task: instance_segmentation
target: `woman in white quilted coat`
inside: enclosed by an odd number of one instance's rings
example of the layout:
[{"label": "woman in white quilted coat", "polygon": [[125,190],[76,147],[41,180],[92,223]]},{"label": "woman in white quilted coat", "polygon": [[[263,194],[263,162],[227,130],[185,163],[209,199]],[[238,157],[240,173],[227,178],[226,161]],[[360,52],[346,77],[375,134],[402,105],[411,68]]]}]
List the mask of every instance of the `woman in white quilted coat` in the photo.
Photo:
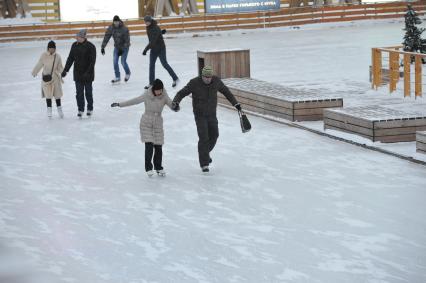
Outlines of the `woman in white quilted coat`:
[{"label": "woman in white quilted coat", "polygon": [[165,172],[162,166],[162,146],[164,143],[164,138],[163,119],[161,114],[165,105],[172,109],[172,102],[164,88],[162,81],[158,79],[156,79],[151,87],[146,90],[145,93],[138,97],[122,102],[116,103],[112,103],[110,107],[125,107],[143,103],[145,104],[145,111],[140,120],[140,128],[141,140],[145,145],[145,169],[149,177],[150,177],[154,174],[152,160],[153,158],[154,165],[154,169],[159,176],[165,176]]},{"label": "woman in white quilted coat", "polygon": [[56,45],[54,41],[50,41],[48,44],[48,48],[47,51],[42,53],[38,62],[32,71],[32,75],[36,77],[40,70],[43,68],[42,75],[51,75],[52,77],[50,81],[46,82],[42,79],[41,84],[42,97],[46,98],[47,110],[47,114],[50,119],[52,116],[52,98],[55,98],[59,117],[62,118],[64,117],[61,105],[61,97],[63,96],[62,85],[63,81],[61,75],[63,68],[61,57],[60,55],[56,53]]}]

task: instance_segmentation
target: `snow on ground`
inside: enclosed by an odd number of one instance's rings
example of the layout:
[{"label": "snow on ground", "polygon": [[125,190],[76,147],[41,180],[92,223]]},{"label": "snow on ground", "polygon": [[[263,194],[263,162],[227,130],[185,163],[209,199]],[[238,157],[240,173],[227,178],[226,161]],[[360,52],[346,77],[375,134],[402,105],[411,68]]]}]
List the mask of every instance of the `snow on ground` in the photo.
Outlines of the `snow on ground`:
[{"label": "snow on ground", "polygon": [[[0,174],[1,178],[0,221],[0,282],[146,282],[426,282],[426,212],[424,208],[426,176],[425,167],[393,157],[340,142],[305,131],[252,116],[253,130],[245,135],[240,132],[237,114],[229,109],[219,108],[220,139],[213,153],[212,171],[207,177],[200,173],[196,153],[197,137],[189,99],[183,100],[181,112],[164,111],[166,142],[164,149],[164,164],[168,177],[147,179],[143,166],[144,147],[139,141],[138,125],[143,106],[111,110],[110,103],[139,95],[147,81],[148,58],[140,54],[146,43],[146,37],[133,38],[129,61],[133,75],[128,84],[111,86],[112,71],[111,44],[107,47],[107,55],[98,57],[94,87],[95,115],[90,119],[77,120],[73,84],[70,74],[66,79],[63,105],[66,118],[47,120],[45,113],[45,103],[40,97],[40,78],[32,79],[30,72],[48,42],[12,43],[0,45],[2,65],[0,80],[1,142]],[[368,91],[368,68],[371,47],[393,45],[402,39],[401,21],[382,21],[319,27],[209,33],[199,37],[179,36],[166,40],[169,61],[181,79],[180,87],[196,74],[196,50],[215,48],[251,48],[252,77],[294,87],[343,94],[355,103],[370,97],[398,97]],[[58,41],[58,50],[65,62],[72,41]],[[169,87],[171,80],[158,63],[157,74]],[[168,88],[171,97],[176,91]],[[95,42],[99,50],[100,42],[98,38]]]}]

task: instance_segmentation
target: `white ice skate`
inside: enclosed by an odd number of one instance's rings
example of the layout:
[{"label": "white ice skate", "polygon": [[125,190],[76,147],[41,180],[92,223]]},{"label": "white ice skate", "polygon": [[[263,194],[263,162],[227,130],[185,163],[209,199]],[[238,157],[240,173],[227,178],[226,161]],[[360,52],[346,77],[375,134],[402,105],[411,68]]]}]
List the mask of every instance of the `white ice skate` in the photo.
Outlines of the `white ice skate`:
[{"label": "white ice skate", "polygon": [[152,177],[154,175],[154,171],[152,170],[150,170],[146,172],[148,176],[148,177]]},{"label": "white ice skate", "polygon": [[52,107],[47,107],[47,115],[50,120],[52,117]]},{"label": "white ice skate", "polygon": [[62,107],[60,106],[58,106],[57,109],[58,114],[61,119],[65,118],[64,117],[63,110],[62,112]]},{"label": "white ice skate", "polygon": [[111,80],[112,85],[113,84],[117,84],[120,83],[121,79],[119,78],[115,78]]},{"label": "white ice skate", "polygon": [[86,115],[89,117],[91,117],[93,113],[93,110],[87,110]]},{"label": "white ice skate", "polygon": [[82,119],[83,113],[82,111],[79,111],[77,115],[79,119]]},{"label": "white ice skate", "polygon": [[124,81],[125,80],[126,83],[130,78],[130,74],[126,74],[125,77]]},{"label": "white ice skate", "polygon": [[167,176],[166,175],[166,174],[165,170],[161,169],[162,170],[156,170],[156,171],[158,175],[158,176],[163,177]]},{"label": "white ice skate", "polygon": [[203,173],[208,173],[209,171],[209,166],[204,166],[201,168]]}]

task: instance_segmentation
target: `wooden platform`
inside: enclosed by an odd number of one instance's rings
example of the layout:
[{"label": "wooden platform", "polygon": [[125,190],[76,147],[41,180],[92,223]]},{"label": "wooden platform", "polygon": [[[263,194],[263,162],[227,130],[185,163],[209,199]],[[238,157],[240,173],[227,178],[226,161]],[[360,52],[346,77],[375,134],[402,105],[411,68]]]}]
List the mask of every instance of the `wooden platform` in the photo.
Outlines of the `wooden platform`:
[{"label": "wooden platform", "polygon": [[324,129],[333,129],[355,134],[365,137],[373,141],[380,141],[385,143],[409,141],[416,141],[416,131],[426,130],[426,104],[395,104],[393,105],[379,105],[355,107],[336,109],[328,109],[324,111]]},{"label": "wooden platform", "polygon": [[[264,114],[282,118],[293,121],[321,120],[323,117],[323,112],[324,108],[343,107],[343,99],[338,97],[315,94],[316,93],[309,93],[275,84],[248,78],[231,78],[223,80],[237,99],[245,109]],[[229,106],[229,103],[224,96],[220,95],[218,97],[218,102]]]},{"label": "wooden platform", "polygon": [[416,135],[416,151],[422,153],[426,154],[426,131],[422,131],[424,132],[417,132]]}]

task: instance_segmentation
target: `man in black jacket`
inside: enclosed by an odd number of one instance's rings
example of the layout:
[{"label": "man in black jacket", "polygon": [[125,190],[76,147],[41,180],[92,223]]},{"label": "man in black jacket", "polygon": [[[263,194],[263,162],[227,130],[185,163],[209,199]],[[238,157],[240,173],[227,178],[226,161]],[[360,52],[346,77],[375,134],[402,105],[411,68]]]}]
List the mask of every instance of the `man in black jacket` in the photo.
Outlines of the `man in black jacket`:
[{"label": "man in black jacket", "polygon": [[121,63],[125,71],[125,82],[129,81],[130,75],[130,69],[127,63],[127,58],[129,50],[130,44],[130,37],[129,30],[124,24],[117,14],[113,19],[113,23],[107,28],[101,47],[101,54],[105,56],[105,48],[109,41],[112,36],[114,41],[113,62],[114,70],[115,74],[115,78],[110,83],[117,83],[121,80],[120,75],[120,71],[118,63],[119,58],[121,55]]},{"label": "man in black jacket", "polygon": [[155,79],[155,64],[158,57],[162,65],[169,73],[173,80],[172,87],[176,86],[178,82],[178,77],[170,66],[167,61],[166,54],[166,48],[165,43],[163,38],[162,31],[155,20],[150,16],[148,15],[143,18],[146,26],[147,35],[149,39],[149,42],[142,54],[146,55],[147,51],[150,50],[149,79],[149,85],[144,88],[148,89],[152,84]]},{"label": "man in black jacket", "polygon": [[74,63],[73,75],[76,87],[76,97],[78,109],[78,117],[81,118],[84,112],[85,104],[85,97],[87,102],[87,116],[91,116],[93,111],[93,102],[92,83],[94,80],[94,68],[96,60],[96,47],[86,39],[86,30],[84,29],[78,32],[76,36],[77,41],[73,43],[63,72],[61,77],[65,77],[70,68]]},{"label": "man in black jacket", "polygon": [[216,76],[213,76],[213,69],[209,66],[205,66],[202,70],[202,76],[194,78],[182,89],[177,93],[173,100],[172,110],[178,111],[180,101],[186,96],[192,93],[192,101],[194,116],[197,128],[197,132],[199,137],[198,145],[199,163],[203,172],[209,172],[209,164],[213,161],[210,157],[210,153],[213,149],[219,136],[218,121],[216,116],[217,102],[217,91],[221,92],[227,99],[237,110],[241,111],[241,106],[230,91],[224,84],[220,78]]}]

